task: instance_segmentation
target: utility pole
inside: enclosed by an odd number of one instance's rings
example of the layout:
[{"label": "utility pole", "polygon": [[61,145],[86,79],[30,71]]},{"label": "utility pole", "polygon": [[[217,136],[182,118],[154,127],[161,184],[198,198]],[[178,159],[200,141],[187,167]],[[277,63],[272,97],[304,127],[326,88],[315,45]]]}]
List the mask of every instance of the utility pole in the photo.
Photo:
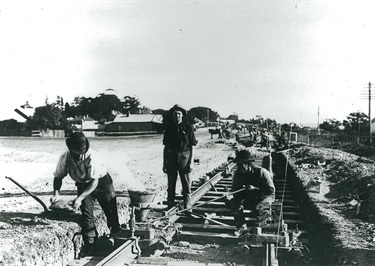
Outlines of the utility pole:
[{"label": "utility pole", "polygon": [[[361,95],[361,99],[362,99],[368,100],[368,104],[369,112],[368,110],[369,124],[369,143],[371,144],[373,143],[372,136],[372,130],[371,107],[371,99],[373,96],[371,94],[371,82],[368,83],[368,89],[366,86],[365,88],[369,90],[367,91],[362,91]],[[360,121],[359,122],[360,124]]]},{"label": "utility pole", "polygon": [[320,129],[319,118],[320,112],[319,108],[320,108],[318,105],[318,126],[317,127],[318,131],[318,135],[320,135]]},{"label": "utility pole", "polygon": [[372,128],[371,113],[371,82],[369,82],[368,87],[369,99],[368,97],[369,101],[369,125],[370,135],[369,133],[370,139],[370,144],[372,144]]}]

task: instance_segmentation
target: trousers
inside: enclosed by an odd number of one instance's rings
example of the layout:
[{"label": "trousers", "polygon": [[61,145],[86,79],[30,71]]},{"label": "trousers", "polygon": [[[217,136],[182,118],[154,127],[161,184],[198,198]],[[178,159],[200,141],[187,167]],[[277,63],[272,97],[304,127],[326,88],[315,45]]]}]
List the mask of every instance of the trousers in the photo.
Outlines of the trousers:
[{"label": "trousers", "polygon": [[[92,237],[94,232],[96,232],[96,227],[94,221],[94,206],[96,199],[103,210],[107,220],[107,225],[111,232],[116,232],[120,230],[119,217],[118,219],[117,201],[115,193],[112,179],[108,173],[107,175],[99,179],[99,183],[96,189],[89,195],[83,200],[80,208],[82,213],[81,224],[82,232],[84,240]],[[77,184],[77,190],[79,196],[87,188],[88,184]]]},{"label": "trousers", "polygon": [[259,213],[258,206],[264,204],[271,204],[275,200],[274,196],[270,196],[264,197],[260,192],[256,191],[246,191],[242,197],[235,197],[228,201],[226,201],[226,206],[230,209],[235,221],[235,225],[237,229],[246,228],[246,224],[245,215],[243,211],[244,209],[251,210],[250,217],[257,217]]},{"label": "trousers", "polygon": [[180,177],[182,187],[182,191],[184,208],[188,208],[191,207],[191,182],[189,173],[191,172],[190,165],[190,151],[176,152],[168,151],[167,153],[166,164],[168,180],[168,187],[167,192],[168,194],[167,199],[168,203],[168,207],[173,207],[175,204],[175,193],[178,174]]}]

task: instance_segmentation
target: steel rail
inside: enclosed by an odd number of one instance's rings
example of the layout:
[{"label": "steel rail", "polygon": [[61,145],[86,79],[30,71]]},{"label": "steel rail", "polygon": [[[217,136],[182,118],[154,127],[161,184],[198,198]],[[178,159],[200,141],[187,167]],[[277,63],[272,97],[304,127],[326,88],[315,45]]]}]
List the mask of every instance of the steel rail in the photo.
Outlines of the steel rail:
[{"label": "steel rail", "polygon": [[[230,161],[226,163],[221,166],[225,169],[220,170],[211,178],[202,185],[196,190],[192,193],[191,198],[191,204],[193,205],[196,203],[221,180],[223,179],[223,173],[227,167],[230,169],[234,166],[234,162]],[[167,211],[163,217],[154,220],[154,221],[158,220],[163,219],[169,216],[169,222],[172,223],[176,222],[180,217],[178,214],[186,211],[191,209],[192,208],[188,208],[180,210],[182,203],[181,203]]]},{"label": "steel rail", "polygon": [[[151,223],[161,219],[168,219],[169,225],[176,223],[182,225],[182,229],[175,232],[179,240],[194,241],[206,241],[223,245],[233,244],[238,246],[240,239],[232,234],[235,227],[233,224],[233,217],[228,215],[229,210],[224,206],[224,202],[219,202],[219,200],[226,196],[236,192],[229,192],[228,189],[231,185],[230,178],[226,178],[224,172],[227,168],[235,164],[230,161],[215,169],[211,178],[201,185],[195,184],[196,189],[192,193],[191,198],[192,208],[182,209],[182,200],[176,206],[165,212],[163,216],[152,220]],[[275,185],[280,192],[278,198],[285,202],[285,191],[287,183],[285,169],[276,160],[272,163],[272,157],[269,155],[269,168],[276,162],[274,172],[273,171]],[[283,248],[274,243],[268,244],[263,255],[265,265],[274,266],[278,265],[278,249]],[[127,258],[126,251],[119,250],[119,255],[114,254],[106,258],[107,262],[97,265],[116,265],[114,261],[122,262]],[[299,217],[297,210],[293,209],[289,210],[290,206],[282,206],[289,211],[291,217],[286,219],[294,219],[291,224],[299,224],[303,221],[295,220]],[[190,209],[194,210],[191,216],[177,215]],[[246,215],[247,223],[253,224],[256,219]],[[205,208],[197,208],[202,205],[209,205]],[[120,255],[125,257],[122,261],[119,260]],[[288,224],[289,228],[289,220],[284,219]],[[201,219],[205,220],[203,225]],[[226,194],[221,197],[220,194]],[[213,214],[211,216],[207,213]]]},{"label": "steel rail", "polygon": [[123,244],[110,254],[98,263],[95,265],[97,266],[122,265],[128,265],[134,261],[139,255],[138,253],[133,252],[134,247],[136,240],[134,239],[129,239]]}]

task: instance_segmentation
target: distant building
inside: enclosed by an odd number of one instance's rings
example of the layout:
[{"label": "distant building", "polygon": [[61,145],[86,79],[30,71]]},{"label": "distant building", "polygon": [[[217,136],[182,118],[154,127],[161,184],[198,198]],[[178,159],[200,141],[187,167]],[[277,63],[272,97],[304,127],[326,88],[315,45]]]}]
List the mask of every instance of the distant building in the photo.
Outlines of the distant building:
[{"label": "distant building", "polygon": [[94,131],[98,130],[99,126],[99,123],[90,117],[86,116],[82,117],[79,117],[68,119],[69,123],[74,126],[78,129],[84,131]]},{"label": "distant building", "polygon": [[109,123],[105,125],[105,130],[104,135],[118,135],[139,134],[144,134],[163,133],[163,119],[162,115],[158,114],[130,114],[129,116],[120,114],[115,117],[114,121]]},{"label": "distant building", "polygon": [[99,123],[90,117],[89,116],[85,116],[83,117],[80,116],[78,117],[68,119],[69,124],[70,122],[70,126],[72,126],[76,128],[76,130],[79,130],[84,131],[85,135],[88,137],[94,137],[96,132],[101,128],[98,127],[100,127]]},{"label": "distant building", "polygon": [[26,129],[26,123],[22,122],[18,122],[17,120],[13,119],[8,119],[10,120],[6,120],[0,121],[0,136],[30,136],[30,131]]}]

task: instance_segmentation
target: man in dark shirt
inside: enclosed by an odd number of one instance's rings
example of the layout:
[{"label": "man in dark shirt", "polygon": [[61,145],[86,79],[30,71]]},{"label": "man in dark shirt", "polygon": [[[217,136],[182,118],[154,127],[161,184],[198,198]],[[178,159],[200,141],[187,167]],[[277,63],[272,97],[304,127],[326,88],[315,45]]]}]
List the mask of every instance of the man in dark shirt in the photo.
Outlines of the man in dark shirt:
[{"label": "man in dark shirt", "polygon": [[191,207],[190,200],[191,202],[191,183],[189,174],[192,170],[193,156],[193,146],[195,146],[197,142],[194,133],[194,128],[185,122],[187,113],[185,109],[176,104],[169,111],[169,115],[172,116],[171,122],[164,121],[164,135],[163,142],[164,146],[163,157],[163,172],[168,174],[168,193],[167,200],[169,209],[175,205],[175,193],[177,178],[178,174],[179,174],[182,186],[183,199],[184,207],[187,208]]},{"label": "man in dark shirt", "polygon": [[243,211],[245,209],[249,209],[255,212],[260,209],[262,205],[271,204],[275,199],[275,187],[273,181],[272,174],[267,170],[263,168],[255,166],[252,163],[254,160],[248,150],[245,149],[238,152],[234,161],[236,164],[237,168],[234,174],[231,192],[234,192],[244,188],[248,188],[247,189],[233,195],[234,198],[228,199],[227,203],[232,212],[233,213],[237,230],[234,235],[239,235],[241,231],[247,228]]}]

